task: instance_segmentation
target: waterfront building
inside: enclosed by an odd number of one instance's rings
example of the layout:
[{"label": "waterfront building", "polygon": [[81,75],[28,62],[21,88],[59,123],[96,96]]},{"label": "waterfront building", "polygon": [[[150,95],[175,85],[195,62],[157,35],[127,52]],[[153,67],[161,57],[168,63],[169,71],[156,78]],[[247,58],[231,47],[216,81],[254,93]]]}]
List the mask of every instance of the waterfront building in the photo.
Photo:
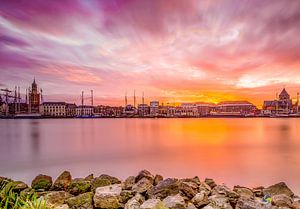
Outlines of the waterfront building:
[{"label": "waterfront building", "polygon": [[198,114],[200,118],[202,116],[206,116],[210,115],[210,113],[214,111],[216,107],[216,104],[212,103],[201,102],[197,102],[196,105],[198,110]]},{"label": "waterfront building", "polygon": [[270,113],[268,114],[277,113],[290,113],[293,107],[292,101],[289,94],[288,93],[284,87],[283,89],[279,95],[279,98],[277,98],[274,100],[272,100],[264,101],[263,107],[263,111],[265,114]]},{"label": "waterfront building", "polygon": [[66,103],[66,109],[65,107],[66,111],[66,117],[74,117],[76,116],[76,112],[77,106],[76,104]]},{"label": "waterfront building", "polygon": [[210,114],[217,115],[234,115],[239,116],[254,115],[257,110],[256,106],[251,103],[247,101],[225,101],[217,104],[217,105],[214,112],[213,112]]},{"label": "waterfront building", "polygon": [[7,106],[6,105],[4,101],[3,102],[1,95],[0,98],[0,116],[2,116],[6,115]]},{"label": "waterfront building", "polygon": [[49,117],[66,117],[66,103],[64,102],[44,102],[40,107],[40,112],[42,116]]},{"label": "waterfront building", "polygon": [[39,93],[38,89],[35,79],[35,77],[31,86],[31,90],[30,88],[28,96],[29,102],[29,113],[39,113],[40,103],[41,98],[41,94]]},{"label": "waterfront building", "polygon": [[97,105],[99,106],[94,107],[94,115],[98,117],[121,117],[124,108],[120,106],[118,107],[114,107],[102,105]]},{"label": "waterfront building", "polygon": [[194,103],[182,103],[180,108],[177,108],[180,113],[180,116],[187,117],[198,117],[199,115],[197,105]]},{"label": "waterfront building", "polygon": [[81,106],[77,106],[76,109],[76,116],[80,116],[78,117],[82,116],[84,117],[89,116],[93,116],[94,114],[94,108],[93,106],[85,105],[79,105]]},{"label": "waterfront building", "polygon": [[123,112],[125,116],[132,116],[136,115],[137,111],[135,107],[133,105],[129,104],[124,107],[124,111]]},{"label": "waterfront building", "polygon": [[151,101],[150,104],[150,115],[153,116],[158,116],[159,114],[159,101]]},{"label": "waterfront building", "polygon": [[145,104],[139,104],[138,107],[138,115],[141,117],[148,116],[150,113],[150,109],[151,107],[149,105]]}]

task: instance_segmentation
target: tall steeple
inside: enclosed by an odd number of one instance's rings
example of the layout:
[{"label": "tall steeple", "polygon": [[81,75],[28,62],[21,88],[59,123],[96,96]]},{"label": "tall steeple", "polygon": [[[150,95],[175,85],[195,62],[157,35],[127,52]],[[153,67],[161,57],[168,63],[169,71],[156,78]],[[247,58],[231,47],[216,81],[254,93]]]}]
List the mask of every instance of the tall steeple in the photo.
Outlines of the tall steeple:
[{"label": "tall steeple", "polygon": [[38,94],[36,93],[38,93],[37,90],[37,85],[35,80],[35,76],[32,84],[32,93]]}]

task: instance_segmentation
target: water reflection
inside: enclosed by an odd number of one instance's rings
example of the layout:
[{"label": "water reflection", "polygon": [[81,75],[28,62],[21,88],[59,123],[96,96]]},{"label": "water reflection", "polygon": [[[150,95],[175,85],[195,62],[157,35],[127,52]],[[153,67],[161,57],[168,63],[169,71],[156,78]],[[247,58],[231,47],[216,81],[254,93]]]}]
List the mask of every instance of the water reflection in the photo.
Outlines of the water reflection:
[{"label": "water reflection", "polygon": [[96,174],[107,173],[123,178],[129,175],[133,175],[141,169],[145,168],[165,176],[184,177],[197,175],[201,178],[210,177],[215,178],[219,183],[225,182],[230,185],[238,184],[245,185],[266,185],[280,181],[285,181],[300,194],[300,184],[297,180],[300,173],[300,140],[298,132],[300,121],[296,119],[272,119],[255,118],[251,119],[102,119],[96,120],[92,119],[76,120],[72,119],[48,120],[0,120],[0,159],[4,159],[0,164],[0,175],[6,175],[30,182],[34,175],[38,173],[47,173],[53,176],[58,175],[62,170],[69,169],[75,177],[84,176],[91,172]]},{"label": "water reflection", "polygon": [[40,126],[40,120],[32,120],[30,121],[29,122],[30,138],[31,152],[33,156],[33,158],[38,155],[39,151],[40,143],[40,129],[39,124]]}]

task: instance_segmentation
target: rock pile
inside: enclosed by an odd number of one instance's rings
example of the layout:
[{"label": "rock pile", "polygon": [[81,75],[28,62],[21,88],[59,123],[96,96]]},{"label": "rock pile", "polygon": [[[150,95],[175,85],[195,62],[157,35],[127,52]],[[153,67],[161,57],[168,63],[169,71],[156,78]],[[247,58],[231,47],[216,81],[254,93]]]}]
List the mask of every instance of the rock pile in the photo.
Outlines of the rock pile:
[{"label": "rock pile", "polygon": [[[130,176],[122,182],[117,178],[107,175],[100,175],[98,178],[91,175],[85,178],[78,178],[72,179],[70,172],[64,171],[53,183],[51,177],[46,175],[39,175],[33,180],[30,189],[25,183],[18,181],[12,181],[8,183],[15,191],[25,195],[28,194],[36,193],[39,198],[46,200],[47,204],[47,208],[60,209],[88,209],[99,208],[116,209],[120,208],[131,209],[195,209],[199,208],[208,209],[286,209],[290,208],[295,209],[300,209],[300,197],[295,196],[285,183],[282,182],[268,187],[249,188],[241,186],[235,186],[232,190],[224,185],[217,185],[213,179],[206,179],[202,182],[198,177],[181,179],[170,178],[164,179],[159,175],[153,175],[148,170],[143,170],[136,176]],[[269,198],[269,202],[263,201],[266,194]],[[2,181],[8,178],[0,177],[0,186]]]}]

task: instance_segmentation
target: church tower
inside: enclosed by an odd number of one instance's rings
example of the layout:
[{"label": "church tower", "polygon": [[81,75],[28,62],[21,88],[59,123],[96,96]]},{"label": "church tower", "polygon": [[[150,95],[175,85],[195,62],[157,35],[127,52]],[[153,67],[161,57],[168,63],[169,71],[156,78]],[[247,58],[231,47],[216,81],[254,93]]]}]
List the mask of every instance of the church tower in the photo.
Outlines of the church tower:
[{"label": "church tower", "polygon": [[40,93],[38,91],[37,85],[35,79],[35,77],[31,86],[31,90],[29,92],[29,112],[32,113],[39,113],[40,99]]}]

